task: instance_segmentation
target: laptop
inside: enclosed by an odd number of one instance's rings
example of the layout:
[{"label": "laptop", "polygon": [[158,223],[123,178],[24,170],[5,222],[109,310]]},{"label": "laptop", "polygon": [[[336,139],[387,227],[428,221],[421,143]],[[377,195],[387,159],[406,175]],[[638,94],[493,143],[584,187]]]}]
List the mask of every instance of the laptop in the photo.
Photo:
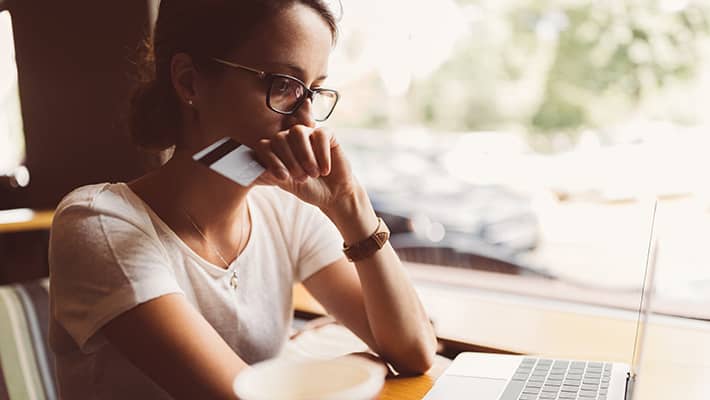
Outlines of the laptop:
[{"label": "laptop", "polygon": [[646,256],[646,263],[640,301],[632,362],[631,365],[613,362],[551,359],[535,357],[466,352],[459,354],[426,395],[424,400],[453,400],[464,399],[487,400],[551,400],[555,399],[572,400],[632,400],[634,384],[638,375],[644,339],[644,329],[648,317],[649,303],[653,293],[653,281],[656,267],[657,245],[654,233],[657,205],[656,199],[652,211],[650,235]]}]

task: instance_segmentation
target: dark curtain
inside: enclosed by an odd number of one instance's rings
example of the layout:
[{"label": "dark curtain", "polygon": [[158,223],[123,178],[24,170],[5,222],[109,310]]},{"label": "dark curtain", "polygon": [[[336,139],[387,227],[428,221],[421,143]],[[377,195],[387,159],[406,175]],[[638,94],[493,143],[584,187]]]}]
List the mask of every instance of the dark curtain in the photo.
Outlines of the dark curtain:
[{"label": "dark curtain", "polygon": [[[127,0],[118,1],[90,0],[63,1],[49,0],[0,0],[0,8],[8,8],[12,14],[27,151],[26,165],[32,175],[28,188],[14,189],[0,186],[0,209],[27,207],[38,209],[53,209],[64,195],[78,186],[97,182],[131,180],[144,172],[148,159],[131,145],[123,122],[130,90],[133,52],[147,27],[148,14],[145,1]],[[48,232],[43,231],[0,234],[0,284],[47,276],[47,246]]]},{"label": "dark curtain", "polygon": [[109,181],[129,180],[144,172],[145,155],[138,152],[131,144],[124,123],[127,101],[130,90],[133,52],[147,27],[148,14],[145,1],[106,1],[84,0],[66,1],[44,0],[5,0],[13,18],[21,100],[27,147],[27,164],[31,177],[30,185],[23,189],[0,188],[0,209],[27,207],[42,209],[54,208],[61,198],[74,188],[85,184]]}]

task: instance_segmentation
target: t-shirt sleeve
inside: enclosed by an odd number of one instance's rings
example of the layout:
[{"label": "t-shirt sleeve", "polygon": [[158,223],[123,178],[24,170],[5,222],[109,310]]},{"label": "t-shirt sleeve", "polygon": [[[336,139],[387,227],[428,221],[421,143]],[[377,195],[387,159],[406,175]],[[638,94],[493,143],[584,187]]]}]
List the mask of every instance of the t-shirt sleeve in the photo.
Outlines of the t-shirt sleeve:
[{"label": "t-shirt sleeve", "polygon": [[321,210],[309,204],[300,203],[298,213],[298,217],[295,223],[295,228],[298,247],[295,278],[300,283],[323,268],[343,257],[342,249],[343,241],[342,236],[331,220],[326,217]]},{"label": "t-shirt sleeve", "polygon": [[105,343],[105,339],[99,331],[106,323],[122,313],[140,304],[169,293],[182,293],[168,262],[166,254],[157,238],[146,230],[118,215],[100,212],[88,206],[69,206],[56,214],[51,231],[49,256],[50,272],[50,292],[53,317],[73,338],[83,353],[89,353]]}]

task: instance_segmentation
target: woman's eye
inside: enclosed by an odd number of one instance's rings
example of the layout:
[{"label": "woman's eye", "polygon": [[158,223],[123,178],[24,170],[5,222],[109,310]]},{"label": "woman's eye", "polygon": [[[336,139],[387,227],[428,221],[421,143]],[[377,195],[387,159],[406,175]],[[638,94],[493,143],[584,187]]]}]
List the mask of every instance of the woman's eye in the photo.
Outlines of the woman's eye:
[{"label": "woman's eye", "polygon": [[282,93],[288,92],[290,88],[290,85],[288,81],[283,80],[278,84],[277,89],[278,91]]}]

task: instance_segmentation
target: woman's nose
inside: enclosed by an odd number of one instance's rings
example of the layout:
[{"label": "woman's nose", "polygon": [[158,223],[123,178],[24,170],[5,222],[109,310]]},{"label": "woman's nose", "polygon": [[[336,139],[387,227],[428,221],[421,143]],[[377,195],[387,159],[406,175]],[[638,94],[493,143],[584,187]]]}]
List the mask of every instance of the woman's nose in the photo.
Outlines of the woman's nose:
[{"label": "woman's nose", "polygon": [[316,122],[313,115],[313,107],[311,98],[307,97],[295,112],[290,116],[291,120],[291,126],[294,125],[299,124],[307,126],[311,128],[316,128]]}]

